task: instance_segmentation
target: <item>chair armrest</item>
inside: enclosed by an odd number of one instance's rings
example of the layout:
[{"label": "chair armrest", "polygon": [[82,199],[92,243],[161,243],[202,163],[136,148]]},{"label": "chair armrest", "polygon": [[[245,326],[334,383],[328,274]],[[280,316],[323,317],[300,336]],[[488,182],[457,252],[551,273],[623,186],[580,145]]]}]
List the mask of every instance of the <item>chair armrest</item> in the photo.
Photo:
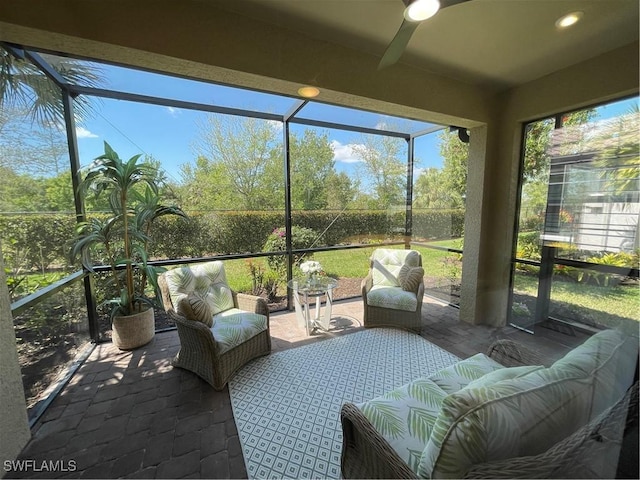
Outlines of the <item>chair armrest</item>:
[{"label": "chair armrest", "polygon": [[161,298],[163,305],[164,310],[170,314],[175,311],[170,296],[168,284],[165,275],[161,274],[157,279],[161,294]]},{"label": "chair armrest", "polygon": [[241,310],[247,311],[263,315],[269,318],[269,312],[268,305],[265,299],[261,297],[247,294],[233,292],[234,305]]},{"label": "chair armrest", "polygon": [[507,339],[501,339],[495,341],[489,348],[487,352],[488,356],[502,365],[508,367],[527,365],[546,365],[542,358],[538,353],[518,342]]},{"label": "chair armrest", "polygon": [[607,460],[615,459],[619,456],[626,422],[632,417],[638,418],[638,383],[636,382],[624,396],[594,419],[546,451],[537,455],[518,457],[475,465],[466,472],[464,478],[604,478],[614,478],[616,465]]},{"label": "chair armrest", "polygon": [[341,418],[343,434],[343,441],[341,459],[342,478],[417,478],[415,474],[361,412],[361,410],[351,403],[344,403],[341,409]]},{"label": "chair armrest", "polygon": [[416,293],[418,300],[418,301],[421,306],[423,300],[425,287],[424,282],[424,277],[418,285],[418,288]]},{"label": "chair armrest", "polygon": [[366,298],[367,291],[368,293],[371,289],[373,285],[373,280],[371,272],[369,272],[366,277],[365,276],[361,282],[361,288],[362,296]]}]

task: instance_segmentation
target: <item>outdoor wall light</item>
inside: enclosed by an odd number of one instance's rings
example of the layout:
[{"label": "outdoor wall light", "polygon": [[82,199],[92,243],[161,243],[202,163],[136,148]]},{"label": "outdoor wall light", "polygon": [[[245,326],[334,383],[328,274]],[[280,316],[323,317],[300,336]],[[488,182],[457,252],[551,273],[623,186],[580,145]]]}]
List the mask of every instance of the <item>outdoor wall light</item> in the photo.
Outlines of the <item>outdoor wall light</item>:
[{"label": "outdoor wall light", "polygon": [[308,98],[313,98],[319,95],[320,91],[317,87],[310,86],[306,86],[298,89],[298,94],[303,97]]},{"label": "outdoor wall light", "polygon": [[578,11],[572,12],[561,17],[555,22],[556,28],[562,29],[567,28],[575,24],[582,18],[584,12]]},{"label": "outdoor wall light", "polygon": [[407,21],[416,22],[423,21],[435,15],[440,8],[440,0],[413,0],[406,6],[404,13],[404,17]]}]

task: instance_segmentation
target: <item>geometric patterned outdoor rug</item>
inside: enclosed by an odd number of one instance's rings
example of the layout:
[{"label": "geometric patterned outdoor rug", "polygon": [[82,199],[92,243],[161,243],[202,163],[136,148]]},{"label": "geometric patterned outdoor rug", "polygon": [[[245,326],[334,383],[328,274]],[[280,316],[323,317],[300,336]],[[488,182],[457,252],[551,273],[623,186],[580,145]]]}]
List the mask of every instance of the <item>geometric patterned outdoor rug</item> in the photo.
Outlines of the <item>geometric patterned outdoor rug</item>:
[{"label": "geometric patterned outdoor rug", "polygon": [[238,372],[229,383],[233,411],[240,438],[249,479],[296,478],[340,478],[340,459],[342,440],[340,409],[344,401],[359,403],[373,398],[422,376],[427,376],[458,361],[457,357],[430,343],[418,335],[397,329],[375,328],[279,352],[254,360]]}]

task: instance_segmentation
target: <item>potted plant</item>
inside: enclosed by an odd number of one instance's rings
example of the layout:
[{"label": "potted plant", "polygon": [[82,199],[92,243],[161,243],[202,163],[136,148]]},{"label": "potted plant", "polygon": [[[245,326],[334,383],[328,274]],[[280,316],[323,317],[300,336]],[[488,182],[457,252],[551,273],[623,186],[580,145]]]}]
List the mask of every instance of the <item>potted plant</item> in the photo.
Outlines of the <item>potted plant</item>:
[{"label": "potted plant", "polygon": [[[72,249],[72,257],[81,259],[83,266],[92,273],[96,273],[95,264],[100,263],[109,267],[104,279],[108,288],[115,289],[117,297],[104,302],[111,306],[112,340],[117,347],[124,350],[136,348],[145,344],[153,339],[155,332],[154,306],[159,306],[161,297],[156,276],[165,270],[148,264],[148,250],[150,239],[150,230],[156,218],[166,215],[186,216],[179,207],[162,205],[160,188],[162,181],[157,166],[140,160],[141,155],[135,155],[127,161],[122,160],[106,141],[104,155],[97,157],[87,169],[79,188],[85,197],[93,193],[97,199],[106,194],[110,211],[106,218],[96,217],[78,224],[76,241]],[[154,299],[146,295],[147,284],[157,293]]]}]

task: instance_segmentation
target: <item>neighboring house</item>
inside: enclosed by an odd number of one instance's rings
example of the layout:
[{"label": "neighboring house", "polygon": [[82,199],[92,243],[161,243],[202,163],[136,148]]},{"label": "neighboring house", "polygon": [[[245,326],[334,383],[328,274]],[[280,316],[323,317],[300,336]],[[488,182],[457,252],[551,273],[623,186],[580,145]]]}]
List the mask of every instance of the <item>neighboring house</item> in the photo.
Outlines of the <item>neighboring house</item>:
[{"label": "neighboring house", "polygon": [[578,250],[596,252],[631,252],[640,247],[639,221],[640,217],[640,189],[638,175],[640,164],[638,130],[638,115],[637,111],[612,120],[604,120],[584,125],[565,127],[554,133],[551,150],[548,203],[544,239],[568,244]]}]

